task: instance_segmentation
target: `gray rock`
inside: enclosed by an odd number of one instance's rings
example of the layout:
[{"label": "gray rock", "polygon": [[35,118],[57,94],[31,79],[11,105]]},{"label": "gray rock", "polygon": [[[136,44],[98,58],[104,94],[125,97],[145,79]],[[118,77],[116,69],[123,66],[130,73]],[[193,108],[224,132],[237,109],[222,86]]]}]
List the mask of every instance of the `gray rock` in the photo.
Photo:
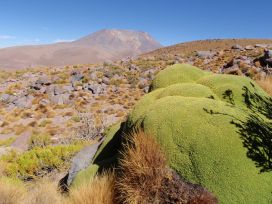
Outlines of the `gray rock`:
[{"label": "gray rock", "polygon": [[89,76],[92,81],[96,81],[100,78],[98,76],[100,72],[96,71],[92,71],[94,72],[91,72]]},{"label": "gray rock", "polygon": [[48,86],[52,84],[52,81],[46,76],[42,76],[44,77],[41,77],[30,86],[32,88],[36,90],[40,90],[43,86]]},{"label": "gray rock", "polygon": [[243,47],[241,45],[235,44],[237,45],[234,45],[230,48],[232,49],[239,50],[243,50]]},{"label": "gray rock", "polygon": [[87,168],[92,162],[96,152],[103,141],[102,139],[101,141],[97,143],[86,147],[76,154],[72,160],[71,168],[69,170],[67,182],[67,185],[70,186],[71,184],[78,172],[82,170]]},{"label": "gray rock", "polygon": [[70,81],[73,87],[74,87],[75,83],[76,82],[81,81],[84,77],[80,71],[76,70],[77,71],[72,71],[71,74]]},{"label": "gray rock", "polygon": [[215,53],[210,51],[197,51],[196,54],[197,56],[204,59],[211,58],[215,55]]},{"label": "gray rock", "polygon": [[149,87],[145,87],[144,90],[145,93],[148,93],[149,91]]},{"label": "gray rock", "polygon": [[46,99],[43,99],[39,101],[39,104],[45,106],[50,103],[50,101]]},{"label": "gray rock", "polygon": [[70,104],[71,102],[70,98],[70,94],[66,93],[66,94],[53,95],[49,95],[49,99],[51,103],[61,105],[66,104]]},{"label": "gray rock", "polygon": [[53,82],[46,76],[42,76],[44,77],[41,77],[35,82],[36,84],[45,85],[47,86],[51,84]]},{"label": "gray rock", "polygon": [[131,65],[127,68],[131,71],[138,71],[139,69],[139,67],[133,64],[129,64]]},{"label": "gray rock", "polygon": [[249,45],[244,48],[247,50],[253,50],[255,48],[253,46]]},{"label": "gray rock", "polygon": [[226,74],[238,74],[240,70],[238,65],[234,65],[234,66],[222,69],[221,72],[221,73]]},{"label": "gray rock", "polygon": [[119,91],[119,88],[116,86],[112,86],[111,91],[115,93]]},{"label": "gray rock", "polygon": [[16,97],[12,95],[8,94],[2,94],[0,97],[0,101],[6,103],[12,103],[15,99],[16,101]]},{"label": "gray rock", "polygon": [[16,107],[21,108],[31,108],[32,106],[32,102],[34,98],[34,96],[30,95],[26,95],[28,96],[22,96],[17,98],[13,103]]},{"label": "gray rock", "polygon": [[55,86],[54,87],[54,95],[58,95],[62,94],[67,93],[67,90],[62,87],[58,85],[57,85]]},{"label": "gray rock", "polygon": [[51,85],[47,87],[46,86],[46,90],[45,92],[49,95],[58,95],[67,93],[71,93],[74,89],[71,85],[59,86],[61,85]]},{"label": "gray rock", "polygon": [[265,49],[264,54],[263,60],[266,65],[271,66],[272,66],[272,50],[266,50]]},{"label": "gray rock", "polygon": [[107,77],[103,77],[102,80],[103,83],[107,85],[111,84],[110,83],[110,79]]},{"label": "gray rock", "polygon": [[266,44],[255,44],[255,47],[258,48],[267,48],[268,45]]},{"label": "gray rock", "polygon": [[92,92],[93,94],[98,95],[104,93],[106,87],[104,86],[106,85],[100,84],[89,84],[88,86],[88,90]]},{"label": "gray rock", "polygon": [[272,58],[272,50],[265,50],[264,53],[266,59]]},{"label": "gray rock", "polygon": [[146,77],[150,79],[153,79],[155,75],[156,69],[156,68],[152,69],[149,69],[143,72],[142,75],[142,76]]}]

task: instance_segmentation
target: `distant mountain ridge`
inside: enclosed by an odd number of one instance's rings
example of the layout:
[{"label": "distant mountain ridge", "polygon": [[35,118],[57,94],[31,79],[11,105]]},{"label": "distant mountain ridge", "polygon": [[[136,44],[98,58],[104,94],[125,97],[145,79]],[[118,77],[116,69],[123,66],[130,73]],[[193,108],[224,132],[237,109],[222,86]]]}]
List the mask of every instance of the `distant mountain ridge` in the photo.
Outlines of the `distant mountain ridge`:
[{"label": "distant mountain ridge", "polygon": [[151,37],[149,34],[141,31],[126,30],[108,29],[104,29],[91,34],[74,41],[44,45],[23,46],[4,48],[0,49],[0,68],[12,69],[12,68],[16,69],[39,66],[59,66],[75,64],[80,64],[97,63],[110,60],[115,60],[130,56],[134,56],[160,48],[162,45]]}]

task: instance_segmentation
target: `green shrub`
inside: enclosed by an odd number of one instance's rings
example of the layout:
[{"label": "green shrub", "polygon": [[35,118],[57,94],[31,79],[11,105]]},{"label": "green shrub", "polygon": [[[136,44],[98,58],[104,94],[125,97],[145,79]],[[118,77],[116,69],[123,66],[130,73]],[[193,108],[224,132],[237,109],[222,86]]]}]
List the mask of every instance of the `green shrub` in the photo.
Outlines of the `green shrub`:
[{"label": "green shrub", "polygon": [[44,120],[40,122],[39,127],[44,127],[48,124],[51,124],[53,122],[50,120]]},{"label": "green shrub", "polygon": [[2,140],[1,138],[0,143],[0,147],[3,146],[9,146],[17,139],[14,137],[9,137],[11,138],[4,139]]},{"label": "green shrub", "polygon": [[78,116],[74,116],[70,119],[73,120],[74,122],[78,122],[77,123],[81,121],[81,118]]},{"label": "green shrub", "polygon": [[32,179],[42,175],[50,172],[56,169],[58,170],[65,167],[66,162],[71,159],[72,156],[82,148],[82,144],[74,144],[76,145],[63,146],[65,145],[57,146],[50,146],[43,148],[37,147],[33,149],[23,153],[19,153],[12,151],[8,154],[1,157],[0,160],[5,163],[4,172],[7,176],[15,178],[17,177],[23,180]]}]

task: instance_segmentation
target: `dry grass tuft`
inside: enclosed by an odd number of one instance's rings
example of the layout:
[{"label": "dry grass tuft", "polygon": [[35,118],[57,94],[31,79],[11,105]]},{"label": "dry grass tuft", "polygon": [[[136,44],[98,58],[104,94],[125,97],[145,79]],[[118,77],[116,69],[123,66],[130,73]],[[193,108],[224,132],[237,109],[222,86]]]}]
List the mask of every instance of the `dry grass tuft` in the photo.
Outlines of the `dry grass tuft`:
[{"label": "dry grass tuft", "polygon": [[115,178],[113,173],[105,173],[103,174],[95,177],[87,184],[85,184],[78,188],[70,190],[70,195],[66,202],[66,204],[100,204],[113,204],[114,196],[114,184]]},{"label": "dry grass tuft", "polygon": [[176,172],[168,168],[166,158],[159,145],[153,137],[142,132],[136,132],[131,135],[131,141],[127,144],[123,153],[123,158],[120,165],[120,175],[116,177],[115,191],[117,196],[116,201],[120,203],[135,204],[164,203],[197,204],[217,204],[218,202],[215,196],[201,186],[187,182],[180,177]]},{"label": "dry grass tuft", "polygon": [[8,181],[0,181],[0,204],[17,204],[21,203],[21,201],[24,196],[25,192],[24,188],[15,184],[7,182]]},{"label": "dry grass tuft", "polygon": [[272,76],[268,76],[270,77],[266,77],[266,78],[261,80],[257,80],[257,82],[271,97],[272,95]]},{"label": "dry grass tuft", "polygon": [[163,153],[154,138],[142,132],[137,132],[132,135],[131,143],[127,144],[125,148],[121,162],[121,177],[117,181],[116,187],[118,194],[118,201],[125,203],[152,203],[158,200],[159,194],[161,188],[162,182],[165,177],[166,173],[166,159]]},{"label": "dry grass tuft", "polygon": [[36,188],[31,190],[30,191],[23,202],[25,204],[59,204],[63,203],[62,201],[62,197],[58,190],[57,184],[54,183],[49,181],[41,181],[43,182],[39,182],[34,188]]}]

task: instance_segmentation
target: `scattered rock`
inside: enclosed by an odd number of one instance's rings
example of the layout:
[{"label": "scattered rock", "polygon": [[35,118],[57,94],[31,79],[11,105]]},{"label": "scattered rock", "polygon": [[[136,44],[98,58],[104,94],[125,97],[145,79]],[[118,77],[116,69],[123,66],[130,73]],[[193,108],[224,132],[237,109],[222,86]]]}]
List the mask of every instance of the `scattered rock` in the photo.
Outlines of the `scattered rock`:
[{"label": "scattered rock", "polygon": [[52,84],[52,81],[46,76],[42,76],[44,77],[41,77],[30,86],[32,88],[36,90],[40,90],[43,86],[48,86]]},{"label": "scattered rock", "polygon": [[255,44],[255,47],[258,48],[267,48],[267,44]]},{"label": "scattered rock", "polygon": [[92,94],[98,95],[103,93],[105,90],[105,86],[102,84],[89,84],[88,86],[88,90],[92,92]]},{"label": "scattered rock", "polygon": [[232,49],[239,50],[243,50],[243,47],[241,45],[235,44],[237,45],[234,45],[230,48]]},{"label": "scattered rock", "polygon": [[2,94],[0,97],[0,101],[9,104],[7,103],[12,103],[15,99],[16,101],[16,97],[10,94]]},{"label": "scattered rock", "polygon": [[216,54],[214,52],[208,51],[197,51],[196,55],[201,58],[204,59],[211,58]]},{"label": "scattered rock", "polygon": [[70,94],[68,93],[64,94],[54,95],[49,95],[49,99],[51,103],[60,105],[69,104],[71,103],[70,96]]},{"label": "scattered rock", "polygon": [[27,96],[22,96],[17,98],[13,103],[16,107],[21,108],[31,108],[32,106],[32,102],[34,98],[34,96],[30,95],[25,95]]},{"label": "scattered rock", "polygon": [[103,77],[102,80],[103,83],[107,85],[111,84],[110,83],[110,79],[107,77]]},{"label": "scattered rock", "polygon": [[78,172],[88,167],[92,162],[96,152],[97,152],[97,150],[101,144],[103,140],[101,140],[101,141],[95,144],[89,145],[91,146],[84,147],[81,151],[76,154],[72,160],[72,163],[68,173],[67,184],[67,186],[71,186],[70,185]]},{"label": "scattered rock", "polygon": [[244,48],[247,50],[254,50],[254,47],[250,45],[249,45]]},{"label": "scattered rock", "polygon": [[70,80],[73,87],[75,86],[75,82],[81,81],[84,77],[84,75],[82,75],[80,71],[76,70],[74,71],[72,71],[70,75],[71,75]]}]

